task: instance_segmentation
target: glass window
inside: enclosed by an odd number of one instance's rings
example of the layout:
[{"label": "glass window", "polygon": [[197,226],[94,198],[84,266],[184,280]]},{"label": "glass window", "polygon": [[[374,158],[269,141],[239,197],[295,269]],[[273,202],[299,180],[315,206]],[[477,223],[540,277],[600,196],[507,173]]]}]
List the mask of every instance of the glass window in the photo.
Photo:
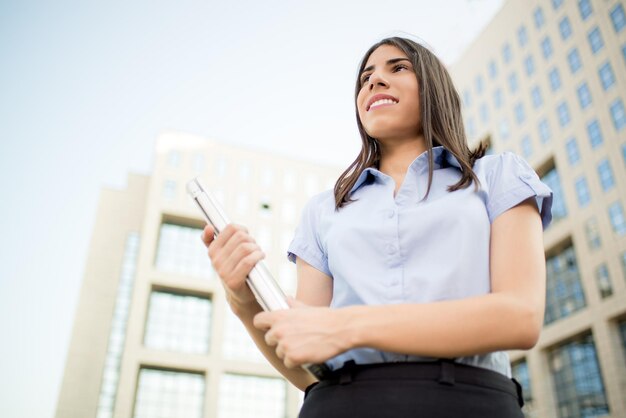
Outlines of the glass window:
[{"label": "glass window", "polygon": [[626,234],[626,222],[623,209],[621,202],[617,201],[610,205],[608,209],[610,221],[613,229],[618,235],[622,235]]},{"label": "glass window", "polygon": [[602,187],[604,191],[610,190],[615,185],[613,173],[608,159],[604,158],[598,165],[597,168],[600,181]]},{"label": "glass window", "polygon": [[260,200],[259,211],[259,215],[263,218],[267,218],[271,217],[272,213],[272,207],[270,198],[267,196],[262,196]]},{"label": "glass window", "polygon": [[542,27],[544,25],[545,21],[544,15],[542,9],[539,7],[537,7],[534,12],[533,15],[535,26],[538,29]]},{"label": "glass window", "polygon": [[576,48],[574,48],[568,53],[567,57],[569,66],[572,73],[573,74],[574,74],[580,69],[582,65],[581,61],[580,56]]},{"label": "glass window", "polygon": [[212,277],[212,270],[209,258],[206,253],[206,249],[202,244],[200,240],[202,229],[175,224],[166,222],[161,225],[159,235],[155,264],[156,268],[165,272],[175,273],[208,279]]},{"label": "glass window", "polygon": [[[622,347],[624,354],[626,360],[626,320],[622,319],[619,323],[618,326],[621,339]],[[626,261],[626,253],[623,253],[624,258]],[[625,260],[625,264],[626,266],[626,262]]]},{"label": "glass window", "polygon": [[227,172],[227,161],[224,157],[220,156],[218,156],[215,163],[215,171],[217,178],[221,178],[225,176]]},{"label": "glass window", "polygon": [[478,94],[482,93],[484,86],[484,84],[483,79],[481,75],[477,75],[475,78],[475,89],[477,93]]},{"label": "glass window", "polygon": [[558,8],[562,5],[563,1],[564,0],[552,0],[552,3],[554,10],[558,10]]},{"label": "glass window", "polygon": [[489,119],[489,115],[488,110],[486,103],[481,103],[479,112],[480,112],[481,123],[487,123]]},{"label": "glass window", "polygon": [[623,45],[622,45],[621,49],[623,58],[626,63],[626,44],[625,44]]},{"label": "glass window", "polygon": [[204,155],[199,153],[195,153],[192,158],[192,169],[193,173],[197,174],[202,172],[204,170],[205,166],[205,159]]},{"label": "glass window", "polygon": [[133,418],[150,418],[173,417],[202,418],[203,414],[205,389],[205,377],[201,374],[186,372],[150,369],[141,367],[139,374]]},{"label": "glass window", "polygon": [[587,19],[592,13],[592,9],[591,7],[590,0],[578,0],[578,5],[581,17],[583,21]]},{"label": "glass window", "polygon": [[476,134],[476,130],[474,120],[474,119],[470,117],[466,119],[466,123],[468,135],[471,139]]},{"label": "glass window", "polygon": [[176,198],[176,182],[173,180],[165,180],[163,184],[162,195],[163,198],[167,200],[172,200]]},{"label": "glass window", "polygon": [[544,58],[548,59],[552,56],[553,50],[550,38],[546,36],[541,42],[541,46]]},{"label": "glass window", "polygon": [[520,26],[517,31],[517,35],[518,41],[520,47],[524,47],[527,44],[528,40],[528,35],[525,26]]},{"label": "glass window", "polygon": [[239,177],[242,182],[247,182],[250,178],[251,170],[250,163],[246,161],[244,161],[239,164]]},{"label": "glass window", "polygon": [[555,167],[547,172],[543,177],[542,175],[542,181],[546,183],[553,191],[553,204],[552,209],[553,221],[555,222],[566,217],[567,216],[567,212],[565,204],[565,200],[559,176]]},{"label": "glass window", "polygon": [[497,88],[493,93],[494,107],[497,109],[501,108],[503,103],[503,99],[502,90],[501,88]]},{"label": "glass window", "polygon": [[522,124],[525,120],[525,114],[523,104],[519,101],[515,106],[515,117],[517,124]]},{"label": "glass window", "polygon": [[534,86],[531,91],[531,95],[533,106],[536,110],[542,106],[543,102],[543,101],[540,89],[538,86]]},{"label": "glass window", "polygon": [[544,117],[544,119],[540,120],[539,125],[538,123],[539,136],[542,143],[545,143],[549,141],[551,137],[551,134],[548,122]]},{"label": "glass window", "polygon": [[567,140],[566,144],[566,148],[568,159],[570,165],[574,165],[579,162],[580,158],[580,154],[576,139],[572,137]]},{"label": "glass window", "polygon": [[590,44],[592,51],[594,54],[601,50],[604,44],[603,41],[601,34],[598,27],[593,28],[588,34],[588,40]]},{"label": "glass window", "polygon": [[587,124],[587,131],[591,146],[595,148],[603,143],[603,136],[598,121],[595,119]]},{"label": "glass window", "polygon": [[581,175],[575,182],[575,187],[578,199],[579,207],[583,207],[587,206],[590,202],[590,194],[587,182],[585,177]]},{"label": "glass window", "polygon": [[286,416],[286,384],[283,379],[231,374],[223,374],[219,385],[218,416],[232,418],[282,418]]},{"label": "glass window", "polygon": [[170,168],[175,168],[179,167],[180,161],[180,153],[177,151],[173,150],[168,153],[167,163]]},{"label": "glass window", "polygon": [[508,80],[509,86],[511,93],[515,93],[517,91],[518,87],[518,81],[517,76],[515,72],[514,72],[509,75]]},{"label": "glass window", "polygon": [[532,55],[528,55],[525,59],[524,61],[524,65],[526,73],[527,76],[531,76],[534,72],[535,68],[534,61]]},{"label": "glass window", "polygon": [[523,398],[525,404],[532,401],[532,394],[530,377],[527,363],[525,359],[512,363],[511,368],[513,377],[519,382],[522,387]]},{"label": "glass window", "polygon": [[152,291],[150,298],[144,341],[145,346],[152,349],[172,351],[184,353],[208,353],[211,328],[211,301],[207,298],[156,291]]},{"label": "glass window", "polygon": [[255,344],[242,323],[232,312],[230,309],[227,309],[226,316],[224,323],[224,333],[222,341],[222,351],[224,358],[231,360],[239,360],[258,363],[267,363],[267,361]]},{"label": "glass window", "polygon": [[529,158],[532,154],[532,144],[529,136],[527,135],[522,138],[521,143],[522,153],[525,158]]},{"label": "glass window", "polygon": [[601,238],[599,226],[596,218],[592,217],[585,222],[585,232],[587,240],[588,245],[591,250],[595,249],[600,248],[601,244]]},{"label": "glass window", "polygon": [[552,376],[554,391],[556,397],[558,414],[560,418],[579,417],[598,417],[608,415],[609,411],[601,372],[592,335],[589,333],[551,349],[548,353],[548,361]]},{"label": "glass window", "polygon": [[626,17],[623,6],[620,2],[611,10],[610,14],[614,29],[616,33],[621,32],[626,26]]},{"label": "glass window", "polygon": [[286,192],[294,192],[296,187],[297,181],[297,177],[296,172],[290,169],[286,170],[285,169],[283,180],[283,186]]},{"label": "glass window", "polygon": [[607,265],[604,263],[597,267],[595,274],[596,282],[597,287],[600,294],[601,298],[605,298],[611,296],[613,293],[612,286]]},{"label": "glass window", "polygon": [[502,139],[504,140],[509,138],[510,134],[510,128],[508,120],[506,118],[502,118],[500,121],[500,125],[499,127],[501,140]]},{"label": "glass window", "polygon": [[488,67],[489,73],[490,78],[493,79],[497,76],[497,67],[495,61],[491,60],[489,63]]},{"label": "glass window", "polygon": [[567,16],[565,16],[560,20],[559,24],[559,28],[560,34],[563,40],[564,40],[568,39],[571,35],[572,32],[570,22]]},{"label": "glass window", "polygon": [[262,186],[268,188],[272,186],[273,182],[274,174],[272,168],[268,167],[264,167],[261,174],[261,182]]},{"label": "glass window", "polygon": [[463,98],[464,104],[466,107],[470,107],[471,105],[471,95],[468,89],[463,92]]},{"label": "glass window", "polygon": [[[623,251],[621,254],[621,259],[622,273],[625,280],[626,280],[626,251]],[[624,341],[626,342],[626,338]],[[625,347],[626,349],[626,344]]]},{"label": "glass window", "polygon": [[599,76],[604,90],[607,90],[614,85],[615,79],[613,71],[611,66],[608,61],[602,65],[599,69]]},{"label": "glass window", "polygon": [[626,112],[624,108],[624,104],[620,98],[613,100],[610,106],[610,111],[614,127],[618,131],[622,130],[626,125]]},{"label": "glass window", "polygon": [[546,262],[547,282],[545,324],[549,324],[557,320],[568,316],[586,306],[585,296],[583,290],[576,258],[573,247],[570,246],[555,255],[547,258]]},{"label": "glass window", "polygon": [[592,100],[590,92],[588,86],[586,82],[582,82],[577,89],[577,94],[579,101],[579,102],[581,109],[585,109],[586,108],[590,105]]},{"label": "glass window", "polygon": [[561,80],[560,75],[557,68],[553,68],[549,73],[549,78],[550,84],[552,91],[557,91],[561,86]]},{"label": "glass window", "polygon": [[238,193],[236,197],[236,210],[237,214],[242,215],[246,214],[249,208],[249,198],[247,194],[245,193]]},{"label": "glass window", "polygon": [[626,144],[622,144],[621,148],[622,150],[622,156],[624,164],[626,165]]},{"label": "glass window", "polygon": [[569,109],[566,102],[563,102],[558,105],[557,110],[560,126],[563,127],[567,126],[570,123],[571,119]]},{"label": "glass window", "polygon": [[137,232],[131,232],[127,237],[124,252],[116,299],[111,326],[107,350],[98,403],[97,418],[112,418],[116,397],[121,360],[125,339],[128,316],[135,276],[138,254],[140,237]]},{"label": "glass window", "polygon": [[509,63],[510,62],[512,58],[512,54],[510,45],[511,44],[507,43],[503,45],[502,50],[503,60],[505,63]]}]

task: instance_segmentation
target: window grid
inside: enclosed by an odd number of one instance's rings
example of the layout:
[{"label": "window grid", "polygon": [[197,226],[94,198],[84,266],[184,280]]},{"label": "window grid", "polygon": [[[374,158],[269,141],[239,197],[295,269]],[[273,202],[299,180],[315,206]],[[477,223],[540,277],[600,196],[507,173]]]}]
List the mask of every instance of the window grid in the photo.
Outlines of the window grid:
[{"label": "window grid", "polygon": [[544,25],[545,21],[545,20],[542,9],[539,7],[537,7],[534,12],[533,15],[535,26],[538,30],[539,29]]},{"label": "window grid", "polygon": [[591,146],[595,149],[596,148],[603,143],[603,137],[598,121],[595,119],[588,123],[587,127],[587,131]]},{"label": "window grid", "polygon": [[524,65],[526,73],[527,76],[531,76],[534,72],[535,68],[534,61],[532,55],[528,55],[524,60]]},{"label": "window grid", "polygon": [[575,138],[571,137],[566,143],[566,149],[570,165],[574,165],[580,161],[580,154],[578,146]]},{"label": "window grid", "polygon": [[549,171],[542,177],[542,181],[546,183],[550,187],[553,192],[553,204],[552,208],[553,222],[555,222],[566,217],[567,213],[564,196],[559,177],[557,170],[554,168]]},{"label": "window grid", "polygon": [[571,119],[568,107],[566,102],[563,102],[558,105],[557,110],[560,126],[563,127],[567,126],[570,123]]},{"label": "window grid", "polygon": [[590,203],[591,199],[589,190],[587,182],[585,177],[582,176],[575,181],[575,187],[577,195],[578,201],[580,207],[586,207]]},{"label": "window grid", "polygon": [[496,109],[500,109],[502,107],[503,101],[502,89],[501,88],[497,88],[494,92],[493,94],[494,106]]},{"label": "window grid", "polygon": [[[626,319],[622,319],[619,323],[618,326],[621,339],[622,347],[625,359],[626,361]],[[623,257],[626,259],[626,251],[624,254],[623,252]],[[626,265],[626,260],[625,262]]]},{"label": "window grid", "polygon": [[161,225],[155,263],[156,268],[162,271],[187,275],[208,279],[212,277],[212,269],[205,248],[200,241],[202,229],[175,224],[166,222]]},{"label": "window grid", "polygon": [[516,104],[515,109],[515,115],[516,121],[518,125],[523,123],[525,119],[525,114],[523,106],[524,105],[520,102]]},{"label": "window grid", "polygon": [[534,86],[531,91],[531,95],[533,106],[535,109],[539,109],[542,105],[543,104],[543,100],[540,89],[538,86]]},{"label": "window grid", "polygon": [[497,76],[497,67],[495,61],[491,60],[489,63],[488,67],[489,73],[490,78],[493,79]]},{"label": "window grid", "polygon": [[609,413],[601,372],[592,335],[589,333],[572,341],[553,348],[548,355],[549,362],[557,401],[559,417],[563,418],[576,417],[600,417]]},{"label": "window grid", "polygon": [[542,143],[545,143],[549,141],[551,137],[551,134],[548,122],[544,117],[539,123],[538,127],[540,139]]},{"label": "window grid", "polygon": [[112,418],[116,399],[118,381],[123,350],[125,340],[128,315],[131,301],[139,249],[139,241],[140,237],[138,232],[132,232],[127,235],[120,277],[109,338],[100,390],[97,413],[96,418]]},{"label": "window grid", "polygon": [[580,275],[573,247],[571,246],[558,254],[548,258],[546,262],[547,278],[546,308],[545,319],[544,323],[547,325],[557,320],[568,316],[586,306],[586,302],[580,278]]},{"label": "window grid", "polygon": [[593,54],[595,54],[603,48],[604,44],[602,37],[602,36],[598,27],[593,28],[588,34],[588,40]]},{"label": "window grid", "polygon": [[614,74],[609,61],[602,65],[599,69],[599,74],[600,80],[604,90],[607,90],[614,85],[615,81]]},{"label": "window grid", "polygon": [[607,158],[601,160],[597,167],[598,174],[602,188],[605,192],[609,190],[615,186],[614,176],[609,162]]},{"label": "window grid", "polygon": [[532,144],[529,136],[527,135],[522,138],[521,143],[522,152],[523,156],[527,159],[528,158],[532,155]]},{"label": "window grid", "polygon": [[511,93],[515,93],[518,89],[518,85],[517,74],[514,72],[513,72],[509,75],[508,80],[509,88]]},{"label": "window grid", "polygon": [[621,254],[621,258],[622,274],[625,281],[626,279],[626,251],[623,251]]},{"label": "window grid", "polygon": [[626,127],[626,112],[622,100],[619,98],[613,101],[610,106],[610,111],[614,127],[615,127],[616,131],[619,131]]},{"label": "window grid", "polygon": [[577,89],[577,94],[579,101],[579,102],[581,109],[585,109],[591,104],[592,100],[590,92],[588,86],[586,82],[583,82]]},{"label": "window grid", "polygon": [[571,36],[572,32],[570,22],[567,16],[565,16],[559,23],[559,29],[562,40],[566,40]]},{"label": "window grid", "polygon": [[577,49],[575,48],[574,48],[568,52],[567,58],[571,73],[574,74],[582,67],[580,56]]},{"label": "window grid", "polygon": [[581,17],[583,21],[587,19],[592,13],[592,9],[591,7],[590,0],[578,0],[578,5]]},{"label": "window grid", "polygon": [[626,235],[626,220],[624,214],[623,208],[621,202],[617,201],[612,204],[608,207],[609,216],[613,231],[619,235]]},{"label": "window grid", "polygon": [[510,134],[510,128],[508,120],[506,118],[502,118],[500,121],[499,127],[499,131],[501,139],[505,140],[509,138]]},{"label": "window grid", "polygon": [[481,75],[477,75],[475,79],[475,89],[477,94],[483,93],[482,92],[484,87],[484,84],[483,79]]},{"label": "window grid", "polygon": [[517,35],[518,41],[520,47],[524,47],[527,43],[528,41],[528,37],[527,30],[525,26],[520,26],[517,31]]},{"label": "window grid", "polygon": [[561,80],[560,75],[557,68],[553,68],[549,73],[549,78],[550,84],[552,91],[556,91],[560,89],[561,85]]},{"label": "window grid", "polygon": [[144,339],[144,344],[147,348],[185,353],[194,353],[201,354],[209,352],[209,347],[211,327],[210,321],[211,317],[211,302],[208,298],[157,291],[152,291],[150,299]]},{"label": "window grid", "polygon": [[284,418],[286,411],[286,385],[283,379],[231,374],[224,374],[221,378],[219,389],[218,410],[218,417],[239,418]]},{"label": "window grid", "polygon": [[585,232],[587,240],[588,245],[591,250],[593,250],[601,247],[601,237],[598,223],[596,217],[592,217],[585,222]]},{"label": "window grid", "polygon": [[156,418],[171,417],[202,418],[204,405],[205,379],[203,375],[195,373],[152,369],[142,367],[140,371],[135,402],[134,418]]},{"label": "window grid", "polygon": [[614,29],[616,33],[620,33],[626,26],[626,16],[622,4],[618,4],[611,10],[610,14]]},{"label": "window grid", "polygon": [[226,319],[224,329],[224,335],[222,343],[222,352],[225,359],[238,360],[263,363],[267,362],[257,347],[241,322],[229,309],[226,315]]},{"label": "window grid", "polygon": [[596,280],[596,284],[601,298],[603,299],[612,295],[613,291],[608,269],[607,265],[604,263],[596,268],[595,276]]},{"label": "window grid", "polygon": [[550,38],[546,36],[541,42],[541,46],[544,58],[547,60],[552,56],[553,51],[552,44]]},{"label": "window grid", "polygon": [[487,123],[489,119],[488,107],[487,107],[486,103],[481,103],[479,112],[480,114],[481,122],[483,123]]},{"label": "window grid", "polygon": [[509,63],[510,62],[512,58],[512,54],[510,44],[506,43],[503,47],[502,50],[503,60],[505,63]]}]

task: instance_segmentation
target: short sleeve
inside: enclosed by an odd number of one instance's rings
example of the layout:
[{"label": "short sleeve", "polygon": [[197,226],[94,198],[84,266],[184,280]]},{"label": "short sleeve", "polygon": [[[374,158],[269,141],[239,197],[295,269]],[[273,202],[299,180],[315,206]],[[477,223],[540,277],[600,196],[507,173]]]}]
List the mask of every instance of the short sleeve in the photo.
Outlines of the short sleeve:
[{"label": "short sleeve", "polygon": [[491,223],[502,213],[534,195],[540,214],[544,231],[553,219],[551,210],[553,198],[553,192],[546,184],[542,182],[530,165],[522,157],[510,152],[505,152],[494,158],[493,165],[489,170],[487,176],[489,187],[489,196],[487,207],[489,218]]},{"label": "short sleeve", "polygon": [[288,248],[287,255],[289,260],[295,264],[297,256],[317,269],[329,276],[332,276],[329,269],[327,256],[323,249],[319,235],[319,221],[321,216],[323,199],[321,195],[316,195],[307,204],[303,210],[300,222],[296,229],[294,237]]}]

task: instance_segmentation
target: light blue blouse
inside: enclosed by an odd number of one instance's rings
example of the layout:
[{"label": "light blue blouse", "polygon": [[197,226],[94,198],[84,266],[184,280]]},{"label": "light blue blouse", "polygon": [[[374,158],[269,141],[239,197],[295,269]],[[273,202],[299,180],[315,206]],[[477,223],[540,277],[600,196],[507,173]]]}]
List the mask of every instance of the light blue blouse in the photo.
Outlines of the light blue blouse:
[{"label": "light blue blouse", "polygon": [[[373,168],[363,170],[352,190],[351,196],[355,201],[335,212],[333,191],[329,190],[313,197],[304,208],[301,220],[288,250],[288,257],[294,263],[297,256],[334,279],[331,307],[409,303],[421,303],[465,298],[490,293],[489,255],[490,225],[500,213],[535,195],[544,230],[551,220],[552,191],[541,180],[525,160],[510,152],[485,156],[475,162],[473,169],[480,181],[481,188],[476,193],[473,182],[469,187],[452,192],[446,191],[446,186],[455,184],[461,177],[460,165],[453,155],[440,146],[433,148],[434,167],[432,185],[427,199],[420,201],[426,192],[428,179],[428,151],[421,154],[410,165],[400,189],[394,199],[395,182],[391,177]],[[334,369],[341,367],[348,359],[360,364],[387,362],[431,361],[436,359],[387,352],[366,348],[360,348],[345,352],[329,360],[328,365]],[[505,352],[493,352],[488,354],[457,358],[457,362],[491,369],[511,377],[509,357]]]}]

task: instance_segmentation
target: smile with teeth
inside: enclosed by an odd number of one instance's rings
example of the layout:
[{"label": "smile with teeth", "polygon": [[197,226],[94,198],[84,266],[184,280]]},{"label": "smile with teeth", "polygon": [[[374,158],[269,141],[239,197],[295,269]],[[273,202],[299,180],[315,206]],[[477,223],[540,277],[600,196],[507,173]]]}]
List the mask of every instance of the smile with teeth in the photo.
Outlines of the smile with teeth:
[{"label": "smile with teeth", "polygon": [[368,110],[368,111],[374,109],[374,108],[383,106],[388,105],[393,105],[397,103],[396,101],[389,99],[380,99],[371,104]]}]

